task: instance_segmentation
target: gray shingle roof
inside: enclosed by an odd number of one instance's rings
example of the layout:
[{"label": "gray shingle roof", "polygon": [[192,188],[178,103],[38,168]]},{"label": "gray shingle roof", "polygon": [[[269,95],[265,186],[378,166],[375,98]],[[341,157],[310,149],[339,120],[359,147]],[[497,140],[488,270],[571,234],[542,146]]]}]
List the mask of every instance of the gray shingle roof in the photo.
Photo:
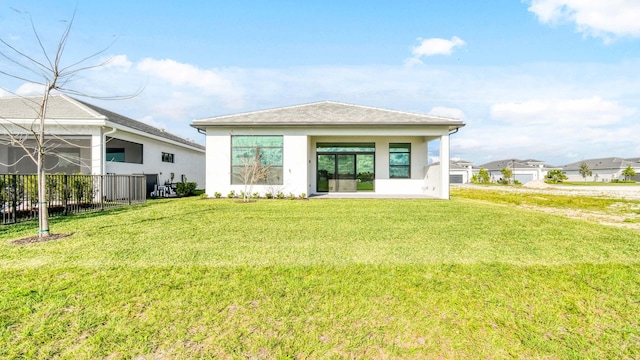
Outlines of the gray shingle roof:
[{"label": "gray shingle roof", "polygon": [[451,130],[465,125],[461,120],[430,115],[390,110],[335,102],[326,101],[321,102],[285,107],[266,110],[193,120],[192,126],[198,128],[205,128],[209,126],[377,126],[423,126],[427,125],[434,126],[448,126]]},{"label": "gray shingle roof", "polygon": [[568,171],[575,170],[579,170],[582,163],[585,162],[590,170],[611,169],[623,169],[630,165],[633,167],[640,167],[639,163],[632,161],[628,161],[634,159],[626,159],[615,157],[611,157],[607,158],[589,159],[579,161],[562,166],[562,170]]},{"label": "gray shingle roof", "polygon": [[[116,124],[193,147],[204,150],[204,146],[138,121],[91,104],[63,95],[56,94],[50,96],[47,109],[46,119],[57,120],[61,119],[72,120],[89,120],[100,119],[112,122]],[[13,119],[34,119],[38,116],[41,97],[0,97],[0,118]]]},{"label": "gray shingle roof", "polygon": [[[53,95],[49,97],[46,116],[47,119],[68,119],[72,120],[77,119],[106,119],[105,116],[85,108],[74,99],[63,95]],[[34,119],[38,118],[40,104],[42,99],[40,96],[30,96],[28,97],[0,97],[0,117],[8,119]]]},{"label": "gray shingle roof", "polygon": [[530,159],[523,160],[517,159],[504,159],[486,163],[479,166],[479,168],[484,168],[487,170],[500,170],[504,168],[534,169],[539,167],[539,165],[544,163],[543,161]]}]

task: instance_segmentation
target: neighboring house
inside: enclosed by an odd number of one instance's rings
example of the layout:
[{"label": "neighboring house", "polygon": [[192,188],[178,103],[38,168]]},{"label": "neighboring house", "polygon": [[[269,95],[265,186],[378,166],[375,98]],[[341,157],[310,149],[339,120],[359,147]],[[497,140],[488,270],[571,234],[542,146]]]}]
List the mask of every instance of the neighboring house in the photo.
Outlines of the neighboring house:
[{"label": "neighboring house", "polygon": [[[561,167],[562,172],[568,177],[568,181],[592,181],[609,182],[614,179],[621,180],[625,179],[622,173],[630,164],[635,171],[637,175],[632,179],[640,181],[640,158],[628,158],[608,157],[610,158],[589,159],[583,160],[565,165]],[[583,162],[586,163],[592,175],[585,178],[584,179],[580,173],[580,168]]]},{"label": "neighboring house", "polygon": [[474,168],[474,173],[477,174],[482,167],[488,171],[491,182],[497,182],[503,178],[502,169],[507,168],[512,169],[512,179],[517,180],[523,184],[535,180],[544,180],[549,168],[545,166],[545,162],[540,160],[530,159],[521,160],[519,159],[504,159],[483,164],[476,168]]},{"label": "neighboring house", "polygon": [[[65,95],[52,95],[49,99],[45,121],[46,141],[46,149],[53,155],[45,156],[47,173],[78,173],[99,175],[112,174],[124,175],[137,174],[146,174],[148,181],[148,189],[152,188],[153,183],[178,182],[185,181],[196,182],[201,189],[204,185],[205,175],[205,151],[203,146],[143,123],[70,97]],[[25,156],[24,150],[11,142],[7,133],[18,134],[27,146],[34,150],[34,137],[23,128],[36,124],[41,97],[0,97],[0,173],[36,173],[36,167],[33,161]]]},{"label": "neighboring house", "polygon": [[[191,126],[206,131],[206,192],[211,197],[216,192],[227,193],[232,190],[237,193],[245,189],[242,175],[250,160],[258,158],[263,165],[269,168],[269,176],[254,187],[253,191],[261,194],[281,192],[285,194],[318,194],[336,192],[367,192],[378,194],[428,195],[438,198],[449,198],[449,134],[465,124],[459,120],[428,115],[389,110],[329,101],[195,120]],[[428,165],[428,143],[434,140],[440,140],[439,151],[444,165]]]},{"label": "neighboring house", "polygon": [[468,161],[462,160],[450,160],[450,182],[453,184],[463,184],[470,183],[473,175],[473,163]]}]

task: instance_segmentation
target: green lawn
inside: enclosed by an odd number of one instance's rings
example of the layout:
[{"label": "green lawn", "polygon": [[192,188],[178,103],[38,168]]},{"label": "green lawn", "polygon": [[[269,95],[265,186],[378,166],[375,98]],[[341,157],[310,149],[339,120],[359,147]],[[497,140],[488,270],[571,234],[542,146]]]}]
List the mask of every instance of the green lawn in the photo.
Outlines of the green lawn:
[{"label": "green lawn", "polygon": [[0,227],[0,358],[188,358],[199,357],[222,358],[625,358],[640,358],[640,232],[524,210],[507,203],[455,192],[452,200],[261,200],[247,205],[226,199],[215,200],[183,199],[159,200],[129,209],[52,220],[52,232],[75,233],[72,237],[41,244],[11,245],[8,240],[34,234],[34,224]]}]

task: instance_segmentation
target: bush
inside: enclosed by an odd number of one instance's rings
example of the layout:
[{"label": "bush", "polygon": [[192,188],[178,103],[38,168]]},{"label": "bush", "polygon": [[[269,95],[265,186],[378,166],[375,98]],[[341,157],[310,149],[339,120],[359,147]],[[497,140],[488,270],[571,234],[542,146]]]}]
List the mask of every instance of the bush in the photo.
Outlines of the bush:
[{"label": "bush", "polygon": [[279,199],[284,199],[285,197],[284,193],[280,192],[278,192],[276,196],[278,200]]},{"label": "bush", "polygon": [[265,196],[267,199],[271,199],[273,198],[273,194],[269,192],[265,194]]},{"label": "bush", "polygon": [[301,193],[299,196],[300,199],[305,199],[306,197],[306,193]]},{"label": "bush", "polygon": [[195,192],[197,184],[194,182],[179,182],[177,183],[176,184],[176,192],[179,197],[191,196],[195,195]]},{"label": "bush", "polygon": [[229,197],[230,199],[235,197],[235,192],[236,191],[232,190],[227,194],[228,199]]},{"label": "bush", "polygon": [[636,183],[636,181],[634,180],[623,180],[617,179],[613,179],[612,178],[611,183]]},{"label": "bush", "polygon": [[215,198],[221,198],[222,194],[219,192],[215,192],[214,195]]}]

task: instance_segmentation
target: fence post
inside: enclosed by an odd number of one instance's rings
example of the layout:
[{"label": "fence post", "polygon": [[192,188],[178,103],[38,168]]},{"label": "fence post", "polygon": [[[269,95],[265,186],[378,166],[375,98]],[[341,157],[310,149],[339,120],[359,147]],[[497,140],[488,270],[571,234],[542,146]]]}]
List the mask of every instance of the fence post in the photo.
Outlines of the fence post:
[{"label": "fence post", "polygon": [[129,175],[127,176],[128,180],[128,203],[130,206],[132,202],[131,199],[131,185],[132,175]]},{"label": "fence post", "polygon": [[64,177],[62,194],[63,200],[64,215],[68,215],[68,198],[69,198],[68,194],[70,194],[68,187],[68,176],[70,175],[65,174]]},{"label": "fence post", "polygon": [[17,223],[17,198],[18,194],[17,189],[17,175],[15,174],[11,176],[12,180],[13,199],[12,204],[11,203],[12,211],[13,223]]},{"label": "fence post", "polygon": [[100,192],[101,206],[101,210],[104,210],[105,206],[105,196],[104,189],[105,175],[94,175],[98,177],[99,181]]}]

